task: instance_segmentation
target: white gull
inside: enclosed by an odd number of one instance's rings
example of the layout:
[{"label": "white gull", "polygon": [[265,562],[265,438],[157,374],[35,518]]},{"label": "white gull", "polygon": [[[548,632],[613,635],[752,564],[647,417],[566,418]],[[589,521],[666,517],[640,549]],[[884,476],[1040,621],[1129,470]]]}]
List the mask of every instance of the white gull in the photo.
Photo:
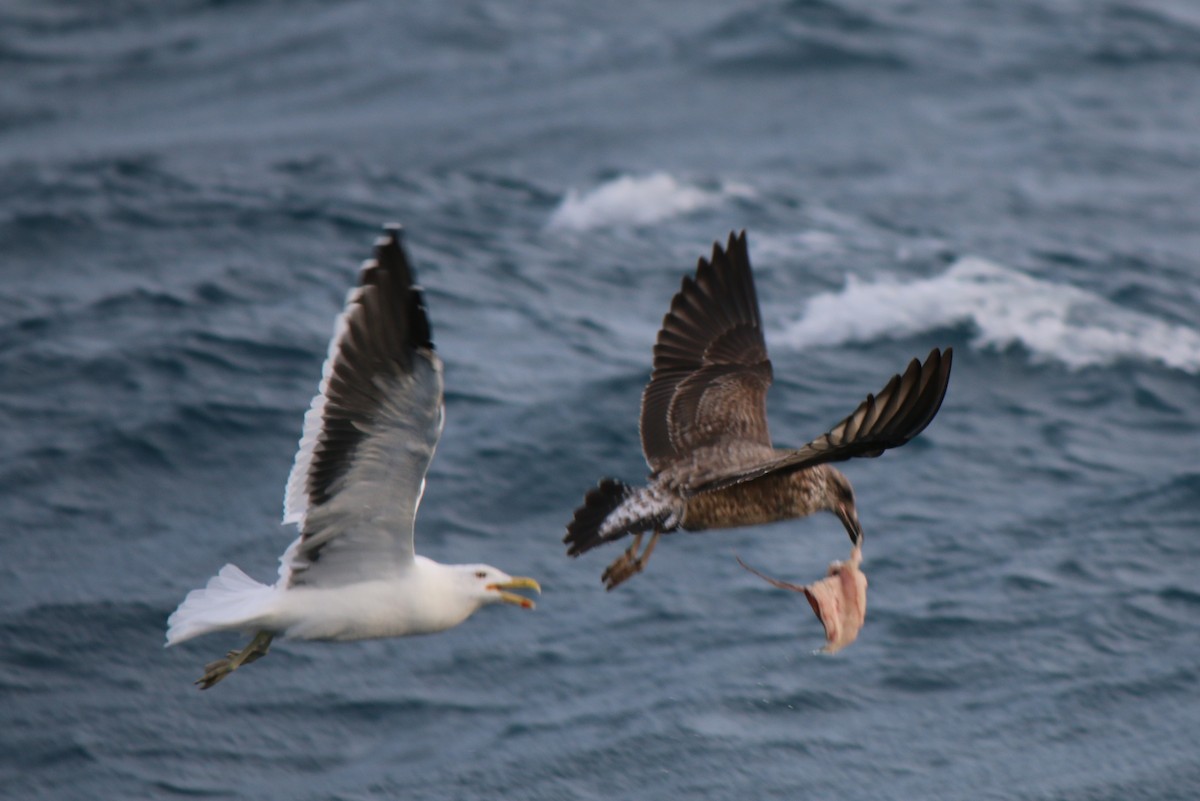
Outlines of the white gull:
[{"label": "white gull", "polygon": [[304,420],[303,434],[286,489],[283,523],[296,523],[301,534],[281,556],[278,582],[262,585],[230,563],[202,588],[192,591],[168,620],[167,646],[212,632],[234,630],[256,633],[248,646],[208,665],[198,684],[205,690],[241,666],[266,655],[273,637],[341,641],[434,633],[459,625],[484,605],[500,602],[533,608],[532,600],[507,590],[523,588],[541,592],[537,582],[482,564],[442,564],[414,553],[414,524],[428,469],[444,424],[443,366],[435,352],[421,291],[402,245],[400,226],[388,226],[337,321],[319,389]]}]

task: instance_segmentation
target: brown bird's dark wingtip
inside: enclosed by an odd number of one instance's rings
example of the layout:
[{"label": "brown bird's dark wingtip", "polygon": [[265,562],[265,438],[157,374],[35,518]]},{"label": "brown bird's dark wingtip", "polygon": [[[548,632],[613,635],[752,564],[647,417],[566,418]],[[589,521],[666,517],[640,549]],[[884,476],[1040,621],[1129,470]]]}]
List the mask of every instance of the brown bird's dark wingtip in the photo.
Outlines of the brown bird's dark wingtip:
[{"label": "brown bird's dark wingtip", "polygon": [[742,229],[739,231],[730,231],[725,249],[725,253],[731,253],[736,249],[746,251],[746,230]]},{"label": "brown bird's dark wingtip", "polygon": [[[714,241],[712,251],[711,262],[716,262],[724,256],[732,253],[736,248],[744,250],[746,247],[746,229],[739,230],[731,230],[728,236],[726,243],[723,248],[720,241]],[[698,260],[702,264],[708,261],[702,257]]]},{"label": "brown bird's dark wingtip", "polygon": [[940,374],[940,383],[945,387],[948,383],[953,360],[953,349],[950,345],[939,351],[936,347],[929,357],[932,358],[936,353],[938,356],[938,371]]}]

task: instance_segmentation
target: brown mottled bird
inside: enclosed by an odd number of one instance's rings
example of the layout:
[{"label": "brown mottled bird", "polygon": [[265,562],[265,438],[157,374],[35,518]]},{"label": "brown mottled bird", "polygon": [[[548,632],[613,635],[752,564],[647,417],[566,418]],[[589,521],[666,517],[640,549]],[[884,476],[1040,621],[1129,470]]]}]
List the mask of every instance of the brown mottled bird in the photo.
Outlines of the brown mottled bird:
[{"label": "brown mottled bird", "polygon": [[[947,388],[953,349],[933,349],[923,364],[914,358],[902,375],[894,375],[877,394],[871,394],[847,417],[825,434],[797,449],[772,446],[766,418],[766,394],[773,376],[763,334],[744,232],[730,235],[726,249],[714,244],[711,260],[700,259],[694,279],[686,276],[665,317],[654,348],[653,372],[642,398],[640,429],[643,451],[651,472],[647,486],[636,488],[610,477],[599,482],[576,511],[564,539],[571,557],[632,534],[635,542],[601,576],[609,591],[643,569],[662,533],[754,525],[803,517],[822,510],[836,514],[856,546],[863,538],[849,479],[829,463],[857,457],[874,457],[908,442],[926,428],[939,410]],[[644,532],[653,532],[645,550],[638,554]]]}]

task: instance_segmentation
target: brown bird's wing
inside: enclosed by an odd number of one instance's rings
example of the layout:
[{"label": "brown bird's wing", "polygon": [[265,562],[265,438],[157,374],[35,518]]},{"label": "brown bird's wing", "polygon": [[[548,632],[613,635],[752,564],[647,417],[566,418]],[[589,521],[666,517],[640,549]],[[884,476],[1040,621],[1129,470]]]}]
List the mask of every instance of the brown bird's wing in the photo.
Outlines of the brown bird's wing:
[{"label": "brown bird's wing", "polygon": [[691,494],[717,490],[774,473],[787,473],[823,463],[841,461],[856,457],[877,457],[886,450],[903,445],[923,431],[939,410],[946,392],[952,363],[952,349],[939,350],[934,348],[923,364],[913,358],[903,375],[895,375],[877,395],[868,395],[855,411],[827,433],[798,449],[777,451],[779,455],[750,466],[741,465],[721,475],[711,476],[691,487]]},{"label": "brown bird's wing", "polygon": [[744,232],[730,235],[726,249],[714,244],[711,260],[700,259],[694,279],[686,276],[665,317],[654,348],[654,371],[642,397],[640,427],[643,449],[649,467],[656,473],[702,447],[719,443],[742,441],[770,447],[766,415],[766,393],[772,380]]}]

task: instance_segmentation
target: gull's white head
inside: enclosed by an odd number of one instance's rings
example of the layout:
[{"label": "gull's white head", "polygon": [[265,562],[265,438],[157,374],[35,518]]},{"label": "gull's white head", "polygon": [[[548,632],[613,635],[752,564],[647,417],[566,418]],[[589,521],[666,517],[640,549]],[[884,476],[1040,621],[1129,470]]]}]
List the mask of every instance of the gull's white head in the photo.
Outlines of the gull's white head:
[{"label": "gull's white head", "polygon": [[505,603],[516,605],[526,609],[533,609],[535,605],[532,599],[509,591],[515,589],[526,589],[541,593],[540,585],[535,579],[524,577],[514,577],[490,565],[457,565],[461,580],[469,590],[470,594],[479,599],[480,604]]}]

